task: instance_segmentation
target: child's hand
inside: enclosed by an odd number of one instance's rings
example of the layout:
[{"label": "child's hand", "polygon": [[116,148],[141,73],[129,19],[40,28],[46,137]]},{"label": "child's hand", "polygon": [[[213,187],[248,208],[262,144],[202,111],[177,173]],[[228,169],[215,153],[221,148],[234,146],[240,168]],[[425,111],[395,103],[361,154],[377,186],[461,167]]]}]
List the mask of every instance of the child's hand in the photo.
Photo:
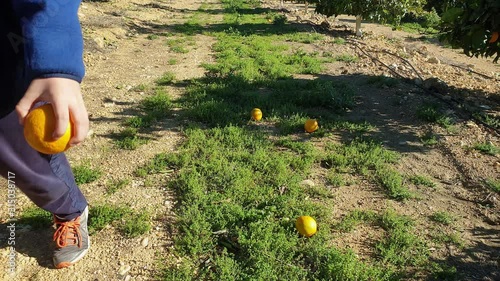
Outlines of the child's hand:
[{"label": "child's hand", "polygon": [[70,141],[71,146],[77,145],[83,141],[87,135],[89,128],[89,123],[88,114],[81,94],[80,85],[77,81],[64,78],[42,78],[33,80],[24,96],[16,106],[16,110],[21,124],[23,124],[25,118],[29,111],[36,102],[42,101],[51,103],[55,113],[57,121],[56,128],[53,135],[54,139],[60,138],[66,130],[70,118],[74,126],[74,135]]}]

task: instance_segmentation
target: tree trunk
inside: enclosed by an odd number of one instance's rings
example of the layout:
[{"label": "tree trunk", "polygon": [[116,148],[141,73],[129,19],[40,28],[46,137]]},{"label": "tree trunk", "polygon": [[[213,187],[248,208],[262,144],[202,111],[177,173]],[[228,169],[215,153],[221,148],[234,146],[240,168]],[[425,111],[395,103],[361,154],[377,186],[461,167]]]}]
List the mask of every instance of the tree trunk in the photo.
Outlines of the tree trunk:
[{"label": "tree trunk", "polygon": [[309,4],[306,0],[305,5],[305,14],[308,14],[308,4]]},{"label": "tree trunk", "polygon": [[363,16],[359,15],[357,16],[356,17],[356,36],[362,36],[361,25],[362,17]]}]

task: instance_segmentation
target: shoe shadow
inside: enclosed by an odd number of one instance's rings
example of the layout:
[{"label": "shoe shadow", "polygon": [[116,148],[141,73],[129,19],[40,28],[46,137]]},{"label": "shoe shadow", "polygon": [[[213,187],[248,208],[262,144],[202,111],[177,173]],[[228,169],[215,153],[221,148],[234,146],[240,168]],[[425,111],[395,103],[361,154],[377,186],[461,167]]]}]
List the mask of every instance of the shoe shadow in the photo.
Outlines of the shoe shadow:
[{"label": "shoe shadow", "polygon": [[[53,245],[52,236],[54,231],[52,227],[32,229],[26,225],[14,224],[14,228],[11,222],[6,222],[4,223],[0,223],[0,251],[5,249],[10,252],[13,247],[18,256],[20,254],[30,257],[35,258],[39,266],[47,268],[55,268],[52,262]],[[20,261],[16,258],[16,263]]]}]

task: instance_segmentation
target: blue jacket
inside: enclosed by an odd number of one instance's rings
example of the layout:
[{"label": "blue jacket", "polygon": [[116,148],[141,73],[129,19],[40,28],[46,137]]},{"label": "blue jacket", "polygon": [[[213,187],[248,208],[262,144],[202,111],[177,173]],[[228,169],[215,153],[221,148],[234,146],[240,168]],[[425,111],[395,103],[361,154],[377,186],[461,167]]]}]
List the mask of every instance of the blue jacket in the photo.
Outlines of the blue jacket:
[{"label": "blue jacket", "polygon": [[83,39],[77,13],[81,0],[0,0],[0,118],[12,111],[33,79],[39,78],[58,77],[68,78],[80,82],[84,75],[84,68],[82,55],[83,51]]}]

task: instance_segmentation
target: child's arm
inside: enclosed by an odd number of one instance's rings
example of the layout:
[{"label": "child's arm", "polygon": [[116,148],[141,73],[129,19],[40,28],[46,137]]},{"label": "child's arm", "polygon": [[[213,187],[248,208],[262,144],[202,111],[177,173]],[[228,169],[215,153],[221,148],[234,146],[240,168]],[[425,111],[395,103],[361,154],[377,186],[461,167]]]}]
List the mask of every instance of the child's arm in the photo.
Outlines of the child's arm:
[{"label": "child's arm", "polygon": [[84,68],[82,55],[83,51],[83,40],[80,25],[77,14],[80,0],[11,0],[15,11],[22,27],[24,48],[25,76],[30,85],[26,93],[16,107],[21,124],[34,102],[42,100],[52,103],[58,121],[54,135],[55,139],[62,136],[65,131],[70,117],[75,126],[75,134],[70,143],[74,145],[80,143],[86,137],[89,125],[88,116],[82,97],[79,84],[82,80],[84,75]]}]

